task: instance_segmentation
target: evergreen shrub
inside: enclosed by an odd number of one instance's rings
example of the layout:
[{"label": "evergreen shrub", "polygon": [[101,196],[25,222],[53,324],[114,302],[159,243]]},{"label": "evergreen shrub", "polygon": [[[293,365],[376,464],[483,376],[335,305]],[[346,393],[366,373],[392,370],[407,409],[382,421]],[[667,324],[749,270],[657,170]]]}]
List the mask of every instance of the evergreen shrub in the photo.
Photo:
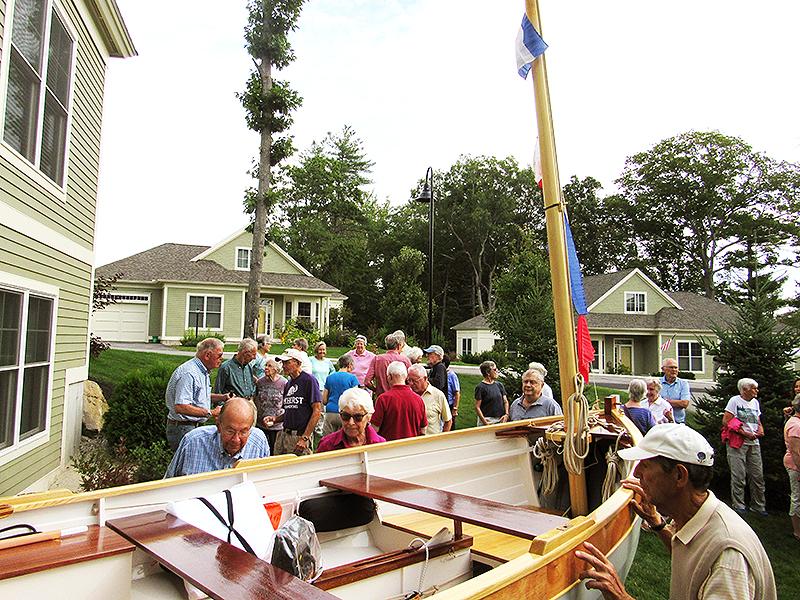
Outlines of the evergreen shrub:
[{"label": "evergreen shrub", "polygon": [[208,338],[216,338],[225,343],[225,335],[219,332],[211,332],[209,329],[204,332],[200,331],[195,335],[195,329],[186,329],[183,336],[180,340],[180,345],[188,347],[196,347],[198,343]]},{"label": "evergreen shrub", "polygon": [[114,393],[109,402],[109,409],[104,416],[103,433],[110,445],[116,446],[122,441],[131,452],[139,447],[150,448],[155,442],[166,441],[165,427],[167,415],[165,403],[165,392],[173,370],[164,363],[157,363],[148,370],[134,370],[127,374],[115,388]]}]

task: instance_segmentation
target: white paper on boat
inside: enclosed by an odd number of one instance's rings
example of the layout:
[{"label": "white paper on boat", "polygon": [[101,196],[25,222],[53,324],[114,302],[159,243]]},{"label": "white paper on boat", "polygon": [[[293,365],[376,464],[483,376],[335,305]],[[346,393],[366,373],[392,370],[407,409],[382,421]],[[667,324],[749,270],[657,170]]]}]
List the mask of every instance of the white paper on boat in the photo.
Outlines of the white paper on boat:
[{"label": "white paper on boat", "polygon": [[[267,512],[253,482],[248,481],[236,485],[230,488],[234,517],[233,526],[247,541],[258,558],[264,559],[271,547],[275,532]],[[179,519],[200,529],[221,540],[228,541],[229,530],[198,498],[173,502],[167,504],[166,511]],[[227,521],[228,506],[225,492],[204,496]],[[233,546],[245,550],[236,536],[232,534],[230,542]]]}]

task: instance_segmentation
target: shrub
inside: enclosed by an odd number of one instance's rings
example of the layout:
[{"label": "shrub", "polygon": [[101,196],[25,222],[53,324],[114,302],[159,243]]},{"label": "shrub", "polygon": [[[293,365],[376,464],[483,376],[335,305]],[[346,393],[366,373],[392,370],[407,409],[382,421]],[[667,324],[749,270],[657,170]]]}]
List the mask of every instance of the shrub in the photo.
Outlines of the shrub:
[{"label": "shrub", "polygon": [[124,439],[126,447],[131,450],[141,447],[148,448],[158,441],[166,441],[165,426],[167,412],[165,404],[165,392],[172,372],[169,366],[162,363],[158,363],[147,371],[135,370],[126,375],[115,388],[113,396],[109,401],[109,410],[105,413],[103,433],[110,444],[116,446]]},{"label": "shrub", "polygon": [[294,340],[301,337],[307,339],[309,344],[309,348],[313,348],[316,343],[322,340],[321,334],[307,318],[299,318],[289,320],[285,323],[280,332],[280,339],[282,344],[287,344],[291,345]]},{"label": "shrub", "polygon": [[479,365],[485,361],[491,361],[495,363],[499,370],[507,366],[509,361],[505,353],[492,350],[474,354],[468,353],[461,355],[461,361],[466,363]]},{"label": "shrub", "polygon": [[180,340],[180,346],[196,347],[198,343],[208,338],[216,338],[220,340],[224,343],[225,341],[225,336],[220,332],[211,332],[209,329],[204,332],[199,331],[196,335],[194,329],[186,329],[183,336]]},{"label": "shrub", "polygon": [[141,482],[159,480],[163,478],[166,471],[172,458],[173,454],[165,441],[161,440],[153,443],[148,447],[141,446],[135,449],[131,452],[137,463],[134,471],[134,475],[136,482]]},{"label": "shrub", "polygon": [[125,446],[124,442],[119,443],[112,450],[101,436],[90,440],[86,445],[82,444],[78,457],[71,457],[71,463],[81,476],[81,486],[84,491],[90,491],[134,483],[134,476],[135,462]]},{"label": "shrub", "polygon": [[347,329],[340,329],[330,329],[323,339],[328,347],[352,347],[354,344],[356,335],[351,331]]}]

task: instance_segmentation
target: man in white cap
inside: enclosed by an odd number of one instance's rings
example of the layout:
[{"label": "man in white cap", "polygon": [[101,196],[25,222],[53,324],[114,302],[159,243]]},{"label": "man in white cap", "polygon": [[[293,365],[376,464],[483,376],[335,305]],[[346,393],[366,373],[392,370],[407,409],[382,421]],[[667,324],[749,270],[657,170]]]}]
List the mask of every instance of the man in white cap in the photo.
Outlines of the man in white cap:
[{"label": "man in white cap", "polygon": [[442,360],[444,355],[444,351],[440,345],[433,345],[423,351],[426,353],[427,364],[430,369],[428,377],[430,384],[442,391],[446,398],[449,392],[448,383],[447,369]]},{"label": "man in white cap", "polygon": [[275,455],[295,453],[298,457],[313,453],[313,433],[321,414],[321,396],[318,381],[310,374],[302,369],[303,352],[295,348],[287,348],[279,358],[283,366],[283,371],[288,380],[283,392],[283,413],[275,417],[266,417],[265,426],[269,428],[282,421],[285,429],[279,431],[276,438]]},{"label": "man in white cap", "polygon": [[[620,456],[626,460],[639,462],[634,471],[635,477],[624,481],[623,486],[637,494],[631,502],[634,509],[658,535],[671,555],[670,599],[708,599],[712,598],[766,600],[775,600],[777,596],[772,567],[765,551],[756,534],[738,514],[715,497],[708,487],[712,477],[713,449],[700,434],[683,424],[670,423],[653,426],[638,446],[619,451]],[[600,589],[605,599],[631,600],[611,563],[599,549],[587,542],[584,551],[576,551],[576,557],[586,561],[591,568],[579,574],[587,589]],[[673,518],[668,526],[662,514]]]}]

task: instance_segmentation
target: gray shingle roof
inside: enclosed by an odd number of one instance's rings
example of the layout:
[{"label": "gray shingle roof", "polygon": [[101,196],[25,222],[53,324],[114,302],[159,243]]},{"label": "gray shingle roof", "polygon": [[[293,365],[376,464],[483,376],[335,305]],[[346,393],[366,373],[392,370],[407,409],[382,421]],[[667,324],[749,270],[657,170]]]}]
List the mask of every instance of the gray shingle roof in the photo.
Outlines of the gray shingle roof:
[{"label": "gray shingle roof", "polygon": [[[172,281],[199,283],[215,283],[248,286],[249,271],[228,270],[212,260],[190,261],[210,247],[203,246],[167,243],[97,268],[96,273],[103,276],[111,276],[120,271],[123,275],[119,281],[153,282]],[[337,288],[317,278],[300,274],[266,273],[262,274],[262,286],[268,287],[338,292]]]},{"label": "gray shingle roof", "polygon": [[451,330],[468,329],[489,329],[489,326],[484,315],[477,315],[477,316],[455,325],[450,328]]},{"label": "gray shingle roof", "polygon": [[[671,292],[658,288],[685,310],[670,307],[663,308],[653,315],[637,315],[617,313],[599,313],[590,311],[587,317],[587,323],[590,329],[618,329],[648,331],[663,331],[682,330],[709,331],[713,324],[728,325],[736,319],[736,313],[731,307],[697,294],[686,292]],[[630,274],[634,269],[583,278],[587,303],[589,306]]]}]

